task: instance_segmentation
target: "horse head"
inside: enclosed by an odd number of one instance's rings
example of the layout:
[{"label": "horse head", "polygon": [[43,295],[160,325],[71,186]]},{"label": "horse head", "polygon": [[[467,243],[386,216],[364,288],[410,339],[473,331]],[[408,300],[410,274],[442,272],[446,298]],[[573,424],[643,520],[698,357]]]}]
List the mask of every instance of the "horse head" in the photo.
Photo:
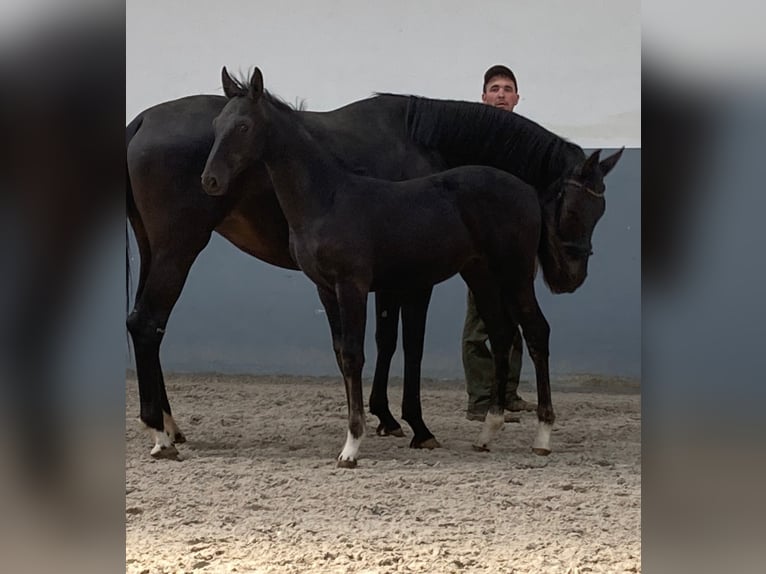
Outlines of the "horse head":
[{"label": "horse head", "polygon": [[600,161],[601,150],[596,150],[566,176],[556,181],[554,185],[557,190],[554,200],[545,207],[546,235],[543,241],[547,243],[542,251],[547,257],[541,257],[545,281],[554,293],[573,292],[586,280],[589,259],[592,254],[592,235],[597,224],[603,215],[606,207],[604,178],[613,169],[623,152],[623,148],[607,158]]},{"label": "horse head", "polygon": [[234,178],[254,163],[261,159],[264,152],[268,122],[261,102],[264,94],[263,76],[259,68],[255,68],[248,84],[231,78],[225,66],[222,71],[222,82],[224,93],[229,100],[220,113],[213,121],[215,139],[204,170],[201,177],[203,190],[209,195],[216,196],[225,195]]}]

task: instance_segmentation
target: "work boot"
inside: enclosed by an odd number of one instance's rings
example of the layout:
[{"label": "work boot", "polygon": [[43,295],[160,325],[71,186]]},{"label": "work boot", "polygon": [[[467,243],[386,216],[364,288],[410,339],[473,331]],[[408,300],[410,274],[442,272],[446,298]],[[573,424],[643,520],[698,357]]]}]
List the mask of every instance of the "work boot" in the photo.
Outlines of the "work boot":
[{"label": "work boot", "polygon": [[537,405],[526,401],[517,395],[510,403],[506,405],[506,409],[513,412],[522,412],[520,411],[532,412],[537,409]]},{"label": "work boot", "polygon": [[[466,419],[472,421],[485,421],[486,416],[488,409],[485,410],[469,409],[466,412]],[[504,423],[519,423],[521,422],[519,417],[511,414],[510,412],[504,411]]]}]

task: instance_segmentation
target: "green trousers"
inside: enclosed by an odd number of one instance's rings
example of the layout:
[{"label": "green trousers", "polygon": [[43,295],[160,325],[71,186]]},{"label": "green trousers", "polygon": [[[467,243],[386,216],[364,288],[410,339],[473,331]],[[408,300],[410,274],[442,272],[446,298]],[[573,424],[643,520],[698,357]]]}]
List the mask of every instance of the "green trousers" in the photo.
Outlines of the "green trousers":
[{"label": "green trousers", "polygon": [[[467,308],[462,340],[462,356],[468,396],[468,411],[484,412],[489,408],[491,387],[494,376],[494,361],[488,344],[489,338],[485,326],[478,313],[472,293],[468,289]],[[510,405],[514,399],[518,398],[517,390],[519,383],[522,359],[522,343],[519,331],[513,340],[509,359],[509,375],[506,390],[506,404]]]}]

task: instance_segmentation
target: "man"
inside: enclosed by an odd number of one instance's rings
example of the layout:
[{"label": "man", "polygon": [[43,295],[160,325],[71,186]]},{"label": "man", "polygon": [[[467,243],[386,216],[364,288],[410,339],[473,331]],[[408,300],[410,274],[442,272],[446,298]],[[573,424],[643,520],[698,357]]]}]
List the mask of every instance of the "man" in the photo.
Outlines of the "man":
[{"label": "man", "polygon": [[[490,406],[490,391],[494,375],[494,365],[492,355],[489,349],[486,328],[478,313],[472,294],[469,289],[462,344],[462,355],[468,396],[467,419],[483,421]],[[510,69],[502,65],[494,65],[485,72],[481,99],[485,104],[510,111],[517,105],[519,97],[515,75]],[[533,411],[537,406],[527,402],[519,396],[517,392],[521,367],[522,349],[522,340],[517,331],[509,358],[509,379],[506,391],[505,408],[510,411]],[[505,418],[506,422],[519,422],[518,418],[506,413]]]}]

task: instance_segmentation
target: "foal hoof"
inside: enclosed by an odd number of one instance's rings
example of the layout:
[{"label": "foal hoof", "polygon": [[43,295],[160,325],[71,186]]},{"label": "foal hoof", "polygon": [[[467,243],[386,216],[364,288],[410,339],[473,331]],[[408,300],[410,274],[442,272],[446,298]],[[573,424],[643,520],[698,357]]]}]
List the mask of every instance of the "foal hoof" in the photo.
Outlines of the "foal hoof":
[{"label": "foal hoof", "polygon": [[352,459],[353,460],[344,460],[338,459],[337,464],[337,468],[343,468],[352,469],[357,467],[357,461]]},{"label": "foal hoof", "polygon": [[379,436],[389,436],[404,437],[405,435],[401,427],[401,426],[394,427],[390,428],[386,427],[382,422],[376,429],[376,434]]},{"label": "foal hoof", "polygon": [[474,450],[478,452],[490,452],[490,450],[488,444],[472,444],[473,451]]},{"label": "foal hoof", "polygon": [[534,447],[532,447],[532,451],[536,454],[542,456],[547,456],[551,454],[551,450],[549,449]]},{"label": "foal hoof", "polygon": [[423,441],[417,441],[413,438],[410,444],[410,448],[417,449],[427,449],[431,450],[437,448],[441,448],[441,444],[433,436]]},{"label": "foal hoof", "polygon": [[177,431],[173,437],[173,442],[176,444],[182,444],[187,442],[187,438],[181,431]]},{"label": "foal hoof", "polygon": [[177,449],[173,445],[162,447],[156,444],[150,453],[153,459],[179,460],[179,453]]}]

